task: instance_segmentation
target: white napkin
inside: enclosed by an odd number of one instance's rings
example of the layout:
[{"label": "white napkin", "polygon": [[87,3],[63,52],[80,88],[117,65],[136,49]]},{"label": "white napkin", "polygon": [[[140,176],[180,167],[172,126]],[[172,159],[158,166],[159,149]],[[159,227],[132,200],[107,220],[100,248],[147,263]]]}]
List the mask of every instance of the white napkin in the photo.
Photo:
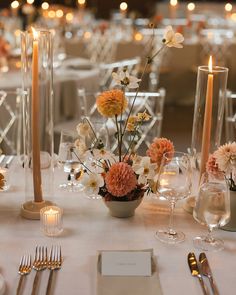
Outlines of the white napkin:
[{"label": "white napkin", "polygon": [[0,273],[0,295],[4,295],[5,291],[5,282],[3,277]]},{"label": "white napkin", "polygon": [[[150,277],[144,276],[146,277],[134,276],[101,276],[101,250],[98,254],[97,265],[97,295],[118,295],[125,294],[134,295],[132,294],[138,295],[142,295],[146,294],[151,295],[162,295],[162,292],[159,277],[157,271],[156,257],[153,256],[153,252],[153,249],[143,250],[141,251],[150,251],[152,254],[152,276]],[[129,251],[132,252],[134,251]]]}]

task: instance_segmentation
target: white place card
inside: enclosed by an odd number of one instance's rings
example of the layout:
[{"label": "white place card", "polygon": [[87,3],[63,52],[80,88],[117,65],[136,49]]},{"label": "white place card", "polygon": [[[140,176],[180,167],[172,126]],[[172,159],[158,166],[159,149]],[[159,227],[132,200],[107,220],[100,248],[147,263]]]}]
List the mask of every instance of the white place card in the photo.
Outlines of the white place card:
[{"label": "white place card", "polygon": [[152,253],[149,251],[105,251],[101,253],[101,272],[103,276],[152,276],[151,257]]}]

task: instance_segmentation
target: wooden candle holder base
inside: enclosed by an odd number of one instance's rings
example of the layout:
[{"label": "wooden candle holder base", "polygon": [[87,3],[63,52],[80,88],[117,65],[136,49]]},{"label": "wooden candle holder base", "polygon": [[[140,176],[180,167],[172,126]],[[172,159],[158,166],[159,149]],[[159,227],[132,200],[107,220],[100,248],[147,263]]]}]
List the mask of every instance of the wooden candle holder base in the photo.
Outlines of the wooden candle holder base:
[{"label": "wooden candle holder base", "polygon": [[40,218],[40,210],[45,207],[48,206],[54,205],[52,202],[43,200],[45,201],[40,202],[30,201],[29,201],[25,203],[21,206],[21,216],[27,219],[35,220],[39,220]]}]

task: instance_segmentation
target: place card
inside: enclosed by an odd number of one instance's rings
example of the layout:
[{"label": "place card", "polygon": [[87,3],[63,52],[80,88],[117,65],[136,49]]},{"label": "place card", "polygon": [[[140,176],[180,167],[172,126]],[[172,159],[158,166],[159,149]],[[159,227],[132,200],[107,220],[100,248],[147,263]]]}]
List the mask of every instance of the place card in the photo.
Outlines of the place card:
[{"label": "place card", "polygon": [[101,254],[101,272],[103,276],[152,276],[151,258],[152,252],[148,251],[102,251]]}]

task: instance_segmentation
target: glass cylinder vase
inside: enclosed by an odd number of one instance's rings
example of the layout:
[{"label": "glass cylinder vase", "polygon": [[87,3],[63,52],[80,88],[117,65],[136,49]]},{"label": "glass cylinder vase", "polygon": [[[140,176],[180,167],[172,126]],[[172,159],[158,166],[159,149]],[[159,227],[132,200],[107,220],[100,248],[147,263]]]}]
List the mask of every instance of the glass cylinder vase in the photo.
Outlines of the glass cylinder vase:
[{"label": "glass cylinder vase", "polygon": [[52,37],[50,32],[45,30],[36,30],[32,28],[30,31],[22,32],[21,37],[21,51],[22,73],[22,86],[27,95],[23,103],[23,113],[24,159],[23,163],[25,171],[25,186],[26,202],[22,205],[21,212],[22,216],[29,219],[40,219],[40,209],[52,204],[51,200],[53,195],[53,172],[54,168],[53,161],[53,142],[53,88],[52,84],[53,80],[53,72]]},{"label": "glass cylinder vase", "polygon": [[195,101],[194,117],[193,122],[192,136],[191,151],[196,168],[200,170],[200,176],[205,171],[208,158],[210,153],[214,152],[219,146],[221,142],[224,108],[226,93],[226,89],[228,72],[227,68],[216,66],[200,66],[198,69],[197,83]]}]

